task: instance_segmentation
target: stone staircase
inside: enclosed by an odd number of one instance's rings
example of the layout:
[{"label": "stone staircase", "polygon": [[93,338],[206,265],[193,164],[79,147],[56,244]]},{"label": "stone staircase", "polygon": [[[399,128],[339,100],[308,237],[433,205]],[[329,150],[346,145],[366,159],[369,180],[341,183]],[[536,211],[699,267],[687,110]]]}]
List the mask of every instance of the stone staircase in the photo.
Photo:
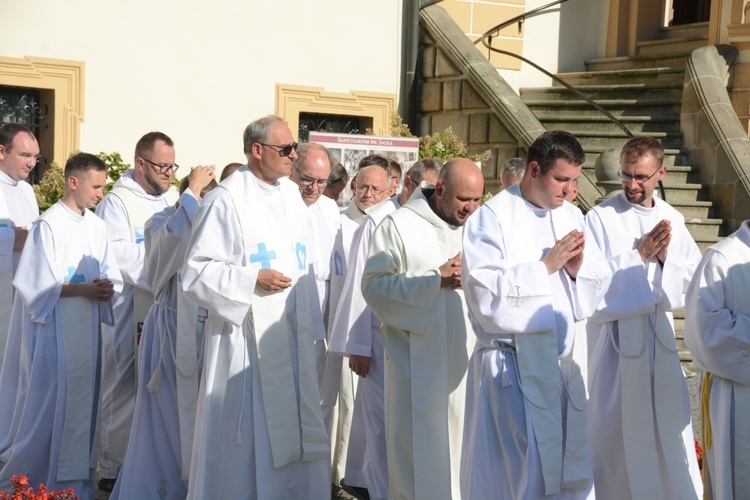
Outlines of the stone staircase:
[{"label": "stone staircase", "polygon": [[[587,60],[585,72],[558,74],[560,78],[583,93],[616,117],[636,136],[643,135],[654,137],[663,144],[668,172],[663,181],[667,200],[685,216],[688,228],[702,251],[718,240],[721,220],[711,218],[713,203],[705,199],[703,187],[698,181],[698,172],[689,165],[689,151],[684,148],[680,125],[681,102],[686,57],[696,48],[707,45],[707,22],[663,29],[658,40],[639,43],[637,56]],[[604,115],[564,87],[556,83],[550,88],[522,88],[520,94],[526,104],[546,128],[567,130],[578,137],[587,155],[584,171],[585,176],[580,183],[583,207],[592,206],[604,190],[595,185],[594,165],[600,154],[610,148],[622,146],[628,138],[626,133]],[[682,338],[684,315],[681,310],[675,316],[675,325],[678,332],[678,347],[687,372],[695,371]]]}]

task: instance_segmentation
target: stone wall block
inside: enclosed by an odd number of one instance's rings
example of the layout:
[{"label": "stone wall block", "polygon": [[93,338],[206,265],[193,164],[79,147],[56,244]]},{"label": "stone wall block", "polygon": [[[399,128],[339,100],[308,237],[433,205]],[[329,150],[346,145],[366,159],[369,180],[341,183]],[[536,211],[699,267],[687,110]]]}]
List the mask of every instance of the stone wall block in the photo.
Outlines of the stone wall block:
[{"label": "stone wall block", "polygon": [[420,74],[421,78],[429,79],[435,77],[435,62],[437,50],[436,46],[426,46],[419,49],[420,68]]},{"label": "stone wall block", "polygon": [[470,123],[469,144],[484,144],[488,143],[488,138],[490,115],[487,113],[479,113],[470,115]]},{"label": "stone wall block", "polygon": [[441,114],[437,115],[434,115],[432,121],[433,132],[444,132],[449,127],[451,127],[453,132],[458,138],[458,139],[466,144],[469,138],[469,115],[463,114]]},{"label": "stone wall block", "polygon": [[442,77],[459,76],[461,73],[446,56],[442,50],[438,50],[436,55],[435,76],[438,77]]},{"label": "stone wall block", "polygon": [[421,86],[418,105],[418,109],[422,112],[433,112],[441,110],[441,91],[442,83],[438,81],[423,81]]},{"label": "stone wall block", "polygon": [[462,97],[462,105],[463,109],[485,109],[490,108],[488,104],[476,91],[467,81],[463,86]]},{"label": "stone wall block", "polygon": [[683,87],[681,109],[681,113],[692,113],[699,112],[701,108],[701,104],[697,96],[694,86],[693,82],[687,81]]},{"label": "stone wall block", "polygon": [[713,183],[715,175],[715,148],[711,147],[706,147],[702,148],[693,148],[690,150],[689,161],[690,165],[698,168],[700,183],[705,185]]},{"label": "stone wall block", "polygon": [[489,134],[489,141],[491,144],[502,143],[514,143],[516,142],[513,137],[504,125],[500,121],[494,114],[490,121]]},{"label": "stone wall block", "polygon": [[708,119],[704,113],[698,113],[696,123],[696,138],[695,147],[715,147],[718,143],[718,139],[712,123]]},{"label": "stone wall block", "polygon": [[463,83],[463,79],[447,80],[443,82],[443,100],[442,109],[448,111],[461,110],[461,96]]}]

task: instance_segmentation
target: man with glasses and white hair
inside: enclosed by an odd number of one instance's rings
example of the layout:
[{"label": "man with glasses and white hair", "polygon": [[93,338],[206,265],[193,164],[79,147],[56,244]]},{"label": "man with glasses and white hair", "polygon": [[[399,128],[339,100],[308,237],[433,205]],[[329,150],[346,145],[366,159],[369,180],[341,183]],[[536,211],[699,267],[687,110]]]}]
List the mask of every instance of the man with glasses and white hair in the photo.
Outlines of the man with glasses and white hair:
[{"label": "man with glasses and white hair", "polygon": [[655,187],[667,172],[663,163],[664,149],[657,140],[639,136],[628,141],[621,150],[619,175],[624,191],[589,211],[586,217],[589,245],[596,245],[608,260],[613,275],[611,284],[603,300],[588,321],[587,330],[595,347],[589,351],[589,422],[596,494],[603,498],[652,498],[677,499],[702,498],[703,489],[694,449],[689,397],[676,346],[672,311],[684,306],[687,287],[701,258],[700,251],[686,228],[683,216],[663,200],[654,197]]},{"label": "man with glasses and white hair", "polygon": [[[333,442],[333,481],[337,487],[345,477],[347,487],[366,488],[365,480],[362,472],[365,450],[363,419],[359,418],[353,422],[355,396],[357,389],[357,378],[349,368],[343,365],[343,358],[338,354],[328,353],[321,397]],[[395,198],[388,199],[392,192],[389,161],[383,156],[371,153],[360,160],[357,173],[352,182],[353,201],[341,215],[341,225],[335,241],[331,266],[331,290],[329,304],[329,315],[331,326],[334,322],[347,273],[350,252],[354,234],[364,219],[367,210],[386,199],[385,203],[395,203]]]},{"label": "man with glasses and white hair", "polygon": [[[255,121],[244,130],[243,141],[247,162],[206,196],[194,220],[193,231],[182,275],[182,285],[187,297],[208,311],[205,333],[204,369],[201,381],[188,492],[188,499],[221,498],[287,498],[330,499],[330,444],[322,418],[315,372],[312,307],[309,265],[312,250],[308,240],[309,214],[297,186],[289,179],[298,146],[285,122],[277,116],[268,116]],[[316,181],[327,176],[314,174],[307,177]]]},{"label": "man with glasses and white hair", "polygon": [[123,290],[114,305],[115,326],[102,325],[101,449],[99,463],[101,472],[100,489],[111,492],[125,458],[135,404],[137,370],[136,365],[137,346],[143,324],[154,298],[144,270],[144,225],[152,215],[172,205],[177,199],[177,192],[169,189],[171,180],[177,169],[173,140],[161,132],[148,132],[138,141],[135,148],[134,167],[125,172],[97,207],[96,214],[106,222],[108,237],[124,281]]}]

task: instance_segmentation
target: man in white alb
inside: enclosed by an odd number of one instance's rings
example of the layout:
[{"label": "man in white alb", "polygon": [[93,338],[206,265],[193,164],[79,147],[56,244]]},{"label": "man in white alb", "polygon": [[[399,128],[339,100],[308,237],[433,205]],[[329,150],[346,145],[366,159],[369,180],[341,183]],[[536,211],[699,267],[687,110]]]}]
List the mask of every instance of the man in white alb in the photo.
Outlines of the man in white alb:
[{"label": "man in white alb", "polygon": [[[321,390],[321,402],[332,439],[333,481],[336,486],[346,477],[345,485],[352,487],[367,488],[362,472],[365,450],[365,438],[364,419],[360,402],[355,406],[355,396],[357,392],[357,378],[343,363],[342,357],[329,350]],[[341,225],[335,241],[331,267],[331,288],[329,304],[329,323],[333,325],[339,312],[339,302],[346,278],[353,235],[365,217],[365,212],[386,199],[392,191],[388,160],[382,156],[374,154],[365,157],[359,162],[357,175],[352,182],[353,201],[341,215]]]},{"label": "man in white alb", "polygon": [[278,116],[267,116],[249,124],[243,135],[244,149],[248,162],[207,195],[196,217],[181,281],[187,296],[210,313],[205,330],[205,361],[201,383],[188,494],[189,499],[220,498],[306,498],[315,500],[330,498],[330,445],[321,412],[314,357],[312,307],[318,307],[309,294],[313,276],[309,273],[308,212],[297,187],[289,178],[297,146],[287,125]]},{"label": "man in white alb", "polygon": [[635,137],[622,147],[619,174],[623,187],[623,192],[591,209],[586,217],[590,245],[599,247],[612,269],[612,281],[603,301],[588,321],[587,329],[592,345],[589,355],[589,431],[591,438],[596,493],[605,498],[640,498],[685,499],[702,498],[702,484],[694,447],[688,389],[679,360],[671,311],[684,306],[686,290],[702,255],[686,227],[683,216],[664,201],[653,196],[656,184],[665,176],[667,168],[663,163],[664,149],[654,138]]},{"label": "man in white alb", "polygon": [[125,459],[110,499],[149,498],[180,499],[186,496],[196,412],[198,387],[202,356],[202,334],[206,313],[200,313],[197,306],[183,296],[180,270],[183,265],[195,215],[205,194],[217,185],[213,168],[198,165],[182,180],[179,202],[150,217],[144,228],[144,272],[155,297],[145,321],[138,352],[138,386],[133,420]]},{"label": "man in white alb", "polygon": [[115,325],[102,327],[103,372],[102,381],[100,470],[102,478],[98,486],[105,491],[111,491],[125,457],[135,403],[136,383],[136,361],[137,343],[148,311],[154,300],[150,285],[144,272],[144,227],[146,220],[174,203],[178,197],[176,191],[169,189],[171,180],[177,168],[173,141],[162,132],[149,132],[136,143],[133,168],[126,171],[97,207],[96,214],[107,223],[107,232],[124,281],[123,292],[115,303]]},{"label": "man in white alb", "polygon": [[[403,205],[415,191],[423,180],[434,185],[442,164],[439,160],[423,159],[414,164],[406,173],[402,192],[368,209],[366,217],[353,236],[348,264],[348,271],[330,335],[329,351],[349,358],[349,369],[361,378],[357,384],[362,386],[357,395],[362,412],[355,413],[360,419],[364,418],[364,430],[367,437],[366,456],[360,474],[364,476],[366,486],[371,499],[386,498],[388,491],[388,470],[386,454],[383,371],[384,361],[379,321],[368,307],[362,295],[361,280],[367,258],[372,234],[379,223],[389,214]],[[360,465],[352,460],[350,468]]]},{"label": "man in white alb", "polygon": [[458,158],[446,164],[434,186],[424,183],[401,208],[389,214],[375,230],[361,285],[361,292],[375,315],[381,320],[385,366],[385,437],[387,454],[389,490],[376,498],[460,499],[459,478],[467,364],[475,342],[461,285],[461,237],[463,224],[479,205],[483,192],[484,182],[481,171],[473,161]]},{"label": "man in white alb", "polygon": [[99,157],[85,153],[75,153],[65,164],[66,192],[62,199],[43,213],[33,225],[17,268],[14,284],[17,289],[7,353],[18,361],[14,372],[10,363],[4,364],[0,378],[6,390],[0,400],[0,406],[15,409],[11,428],[0,428],[0,434],[9,436],[9,442],[0,448],[0,490],[9,491],[12,475],[25,474],[31,485],[45,484],[49,490],[73,489],[78,499],[93,500],[95,493],[96,461],[99,448],[98,422],[101,362],[100,329],[102,324],[113,325],[112,298],[121,290],[122,284],[116,261],[106,235],[105,224],[90,211],[102,197],[107,167]]},{"label": "man in white alb", "polygon": [[[33,188],[25,181],[32,169],[36,166],[40,151],[37,140],[29,129],[19,124],[8,124],[0,127],[0,367],[2,367],[14,293],[12,281],[31,223],[40,215]],[[0,423],[4,412],[0,409]]]},{"label": "man in white alb", "polygon": [[309,249],[310,253],[308,259],[315,277],[315,286],[311,290],[320,306],[312,311],[317,329],[314,337],[316,356],[316,370],[319,384],[322,384],[327,349],[326,343],[329,320],[328,304],[330,289],[331,272],[330,268],[334,242],[340,223],[340,214],[336,202],[322,195],[327,184],[331,169],[332,157],[325,147],[316,143],[303,143],[298,146],[296,159],[294,160],[290,179],[299,186],[300,194],[309,211],[310,219]]},{"label": "man in white alb", "polygon": [[695,272],[686,296],[685,311],[685,341],[693,357],[693,361],[704,371],[702,385],[702,416],[703,468],[707,499],[743,498],[750,490],[750,478],[746,464],[750,463],[750,373],[747,366],[750,353],[750,270],[750,221],[746,220],[736,232],[709,248]]},{"label": "man in white alb", "polygon": [[461,477],[462,499],[513,498],[594,498],[585,411],[587,403],[583,378],[572,356],[577,322],[592,314],[608,285],[609,268],[595,245],[585,240],[582,213],[565,200],[580,175],[585,156],[577,139],[565,131],[549,131],[540,135],[528,149],[527,169],[520,184],[501,191],[473,214],[465,225],[463,241],[462,283],[478,343],[469,363]]}]

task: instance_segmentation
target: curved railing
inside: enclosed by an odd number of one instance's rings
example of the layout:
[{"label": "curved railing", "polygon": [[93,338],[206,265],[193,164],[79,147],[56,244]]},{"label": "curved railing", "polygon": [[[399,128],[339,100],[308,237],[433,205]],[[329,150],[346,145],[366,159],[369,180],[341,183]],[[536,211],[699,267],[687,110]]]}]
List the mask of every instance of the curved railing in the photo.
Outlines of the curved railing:
[{"label": "curved railing", "polygon": [[[556,75],[548,71],[532,61],[520,55],[504,50],[492,47],[492,38],[498,34],[502,29],[515,23],[519,23],[519,30],[527,18],[535,15],[551,7],[567,2],[569,0],[558,0],[519,15],[495,26],[487,31],[478,39],[474,43],[475,45],[480,43],[490,51],[520,60],[541,72],[585,101],[608,118],[613,123],[623,131],[629,139],[635,135],[617,118],[589,97],[560,78]],[[662,199],[666,201],[666,194],[661,179],[658,184]],[[593,182],[589,178],[589,182]]]}]

